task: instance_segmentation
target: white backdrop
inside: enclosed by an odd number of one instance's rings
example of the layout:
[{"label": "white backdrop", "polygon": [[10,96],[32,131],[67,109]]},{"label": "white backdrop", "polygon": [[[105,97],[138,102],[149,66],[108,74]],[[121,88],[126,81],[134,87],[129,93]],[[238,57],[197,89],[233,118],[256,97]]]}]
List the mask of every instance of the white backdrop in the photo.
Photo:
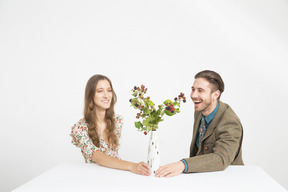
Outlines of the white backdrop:
[{"label": "white backdrop", "polygon": [[[143,84],[148,87],[148,94],[157,105],[168,98],[172,99],[182,91],[189,97],[195,74],[201,70],[207,69],[214,70],[221,74],[226,86],[222,101],[228,103],[239,116],[244,127],[243,157],[246,165],[259,165],[283,186],[287,188],[288,156],[287,123],[288,93],[287,86],[288,78],[286,66],[288,62],[288,0],[223,0],[219,1],[139,0],[26,0],[0,0],[0,85],[1,89],[0,100],[0,147],[1,151],[0,166],[0,191],[10,191],[57,164],[68,162],[84,162],[79,150],[71,144],[70,131],[72,125],[82,117],[85,84],[91,75],[99,73],[106,75],[112,80],[114,88],[118,96],[116,111],[125,118],[121,142],[120,154],[123,159],[138,162],[147,158],[148,137],[137,131],[134,125],[136,111],[129,105],[130,91],[134,85]],[[159,134],[160,138],[161,158],[163,164],[173,162],[188,156],[193,124],[193,104],[189,98],[187,103],[182,105],[180,114],[167,118],[160,125]]]}]

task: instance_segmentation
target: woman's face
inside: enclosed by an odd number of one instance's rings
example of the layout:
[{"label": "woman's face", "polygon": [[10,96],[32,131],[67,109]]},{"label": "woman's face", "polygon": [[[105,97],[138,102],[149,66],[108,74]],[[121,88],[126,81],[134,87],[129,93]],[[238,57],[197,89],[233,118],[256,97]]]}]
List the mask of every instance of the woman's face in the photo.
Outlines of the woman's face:
[{"label": "woman's face", "polygon": [[101,110],[105,110],[109,108],[111,104],[111,101],[113,96],[112,89],[108,80],[100,80],[97,85],[96,87],[96,91],[94,97],[94,102],[97,108]]}]

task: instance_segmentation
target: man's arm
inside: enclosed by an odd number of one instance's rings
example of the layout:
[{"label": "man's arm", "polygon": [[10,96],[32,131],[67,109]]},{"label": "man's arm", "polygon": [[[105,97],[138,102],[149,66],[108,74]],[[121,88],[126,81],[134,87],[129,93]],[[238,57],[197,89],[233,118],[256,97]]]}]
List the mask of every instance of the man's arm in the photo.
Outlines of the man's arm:
[{"label": "man's arm", "polygon": [[188,167],[187,168],[187,172],[202,172],[217,171],[221,171],[227,168],[234,160],[239,150],[242,139],[242,125],[238,120],[233,117],[226,117],[224,121],[220,122],[215,131],[216,140],[212,152],[208,154],[199,155],[194,157],[184,159],[187,163]]},{"label": "man's arm", "polygon": [[[234,159],[237,154],[242,138],[242,128],[241,123],[237,120],[232,117],[224,121],[219,124],[216,129],[216,140],[214,148],[212,153],[206,154],[184,159],[184,162],[182,161],[177,162],[165,165],[159,168],[156,172],[156,176],[161,177],[169,177],[178,175],[187,170],[188,173],[193,172],[221,171],[227,168],[231,163]],[[186,162],[187,164],[183,163]]]}]

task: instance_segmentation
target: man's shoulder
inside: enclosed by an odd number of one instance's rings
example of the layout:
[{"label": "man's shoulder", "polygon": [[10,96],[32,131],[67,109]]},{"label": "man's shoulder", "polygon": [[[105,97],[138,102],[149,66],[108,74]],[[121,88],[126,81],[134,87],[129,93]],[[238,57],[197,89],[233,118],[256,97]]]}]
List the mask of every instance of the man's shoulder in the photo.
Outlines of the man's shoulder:
[{"label": "man's shoulder", "polygon": [[237,115],[234,111],[231,106],[221,101],[219,101],[220,103],[219,108],[219,112],[223,114],[222,117],[222,118],[227,119],[234,119],[238,121],[240,121],[239,117]]},{"label": "man's shoulder", "polygon": [[[218,119],[234,118],[235,120],[240,121],[239,117],[236,114],[232,108],[228,104],[221,101],[219,101],[219,107],[216,113],[215,117]],[[195,120],[197,117],[198,119],[201,114],[201,112],[199,111],[194,111],[194,116]]]}]

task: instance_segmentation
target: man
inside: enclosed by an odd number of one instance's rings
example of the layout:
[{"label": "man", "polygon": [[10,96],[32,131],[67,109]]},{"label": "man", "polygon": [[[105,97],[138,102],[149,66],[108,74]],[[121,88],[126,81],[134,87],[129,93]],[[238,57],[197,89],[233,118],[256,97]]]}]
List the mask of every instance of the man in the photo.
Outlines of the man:
[{"label": "man", "polygon": [[222,171],[230,165],[244,165],[242,158],[242,154],[241,150],[243,135],[243,129],[240,120],[231,108],[230,106],[220,101],[220,97],[224,89],[224,83],[220,75],[213,71],[206,70],[196,74],[194,83],[192,87],[191,98],[195,106],[194,121],[193,136],[190,148],[190,157],[174,163],[168,164],[159,168],[156,172],[156,177],[169,177],[178,175],[184,173],[218,171]]}]

